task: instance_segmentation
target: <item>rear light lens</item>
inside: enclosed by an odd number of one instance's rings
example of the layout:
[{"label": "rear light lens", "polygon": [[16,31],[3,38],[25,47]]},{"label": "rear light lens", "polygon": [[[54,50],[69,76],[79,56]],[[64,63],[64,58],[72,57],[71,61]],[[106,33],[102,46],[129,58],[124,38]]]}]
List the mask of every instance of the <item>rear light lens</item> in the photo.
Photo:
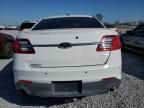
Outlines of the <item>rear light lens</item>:
[{"label": "rear light lens", "polygon": [[96,50],[97,51],[111,51],[121,49],[121,44],[119,36],[115,35],[111,35],[107,36],[104,36],[101,41],[101,42],[98,46]]},{"label": "rear light lens", "polygon": [[33,47],[28,39],[16,39],[14,45],[14,53],[28,54],[35,54],[35,51]]},{"label": "rear light lens", "polygon": [[110,77],[102,79],[103,80],[111,80],[115,78],[113,77]]},{"label": "rear light lens", "polygon": [[21,83],[28,84],[28,83],[32,83],[32,81],[28,80],[20,80],[19,82]]}]

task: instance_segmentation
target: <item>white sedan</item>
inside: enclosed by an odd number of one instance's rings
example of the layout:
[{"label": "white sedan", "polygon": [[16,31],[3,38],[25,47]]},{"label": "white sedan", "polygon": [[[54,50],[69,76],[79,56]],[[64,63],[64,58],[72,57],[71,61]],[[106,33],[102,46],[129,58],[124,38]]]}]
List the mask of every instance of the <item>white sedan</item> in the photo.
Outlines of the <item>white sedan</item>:
[{"label": "white sedan", "polygon": [[121,77],[121,46],[119,36],[116,31],[106,29],[104,25],[98,20],[95,17],[83,15],[69,15],[67,16],[59,16],[42,19],[29,31],[26,31],[19,34],[15,42],[14,47],[14,63],[13,67],[15,83],[18,90],[25,91],[27,94],[32,95],[47,97],[63,97],[80,96],[93,95],[101,93],[105,93],[111,89],[116,88],[120,85]]}]

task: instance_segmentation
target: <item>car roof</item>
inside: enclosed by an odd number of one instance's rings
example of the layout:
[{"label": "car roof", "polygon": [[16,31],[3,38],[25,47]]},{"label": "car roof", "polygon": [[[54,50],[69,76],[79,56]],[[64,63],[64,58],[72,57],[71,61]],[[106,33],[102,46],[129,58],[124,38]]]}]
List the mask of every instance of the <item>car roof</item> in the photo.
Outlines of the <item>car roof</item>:
[{"label": "car roof", "polygon": [[13,39],[13,36],[8,34],[2,33],[0,33],[0,36],[5,37],[12,37]]},{"label": "car roof", "polygon": [[143,23],[139,25],[132,31],[134,31],[142,27],[144,27],[144,23]]},{"label": "car roof", "polygon": [[139,25],[139,27],[142,26],[144,26],[144,23],[143,23]]},{"label": "car roof", "polygon": [[93,16],[87,15],[61,15],[57,16],[52,16],[44,18],[42,19],[49,19],[54,18],[58,18],[71,17],[80,17],[93,18]]},{"label": "car roof", "polygon": [[1,33],[0,31],[0,35],[1,35],[5,36],[9,34]]}]

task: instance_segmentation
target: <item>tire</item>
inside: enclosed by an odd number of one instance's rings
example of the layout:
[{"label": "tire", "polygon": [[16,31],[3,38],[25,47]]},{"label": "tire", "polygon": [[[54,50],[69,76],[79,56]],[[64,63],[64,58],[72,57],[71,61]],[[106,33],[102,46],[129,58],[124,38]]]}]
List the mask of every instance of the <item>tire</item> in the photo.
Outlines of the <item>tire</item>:
[{"label": "tire", "polygon": [[4,52],[4,56],[9,59],[10,58],[14,57],[13,56],[13,43],[11,42],[7,42],[5,45]]},{"label": "tire", "polygon": [[28,94],[23,90],[19,90],[19,93],[23,96],[28,96]]}]

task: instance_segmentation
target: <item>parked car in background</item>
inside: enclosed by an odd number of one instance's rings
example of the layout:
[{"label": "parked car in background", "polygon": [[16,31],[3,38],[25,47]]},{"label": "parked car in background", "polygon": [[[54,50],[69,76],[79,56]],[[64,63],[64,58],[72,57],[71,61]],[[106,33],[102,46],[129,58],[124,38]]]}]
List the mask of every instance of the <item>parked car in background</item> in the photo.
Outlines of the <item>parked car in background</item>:
[{"label": "parked car in background", "polygon": [[70,15],[64,16],[51,17],[44,19],[40,20],[30,31],[26,32],[21,32],[18,36],[15,42],[14,47],[14,61],[13,69],[15,82],[17,89],[26,92],[27,94],[46,97],[48,96],[53,97],[63,97],[80,96],[93,95],[108,92],[109,90],[117,88],[120,84],[121,78],[121,48],[120,39],[118,33],[114,31],[106,29],[102,22],[91,16],[79,15]]},{"label": "parked car in background", "polygon": [[6,27],[5,25],[5,30],[17,30],[19,28],[17,26],[7,25]]},{"label": "parked car in background", "polygon": [[36,23],[37,22],[26,21],[22,23],[19,28],[19,31],[22,31],[31,29]]},{"label": "parked car in background", "polygon": [[11,58],[13,55],[13,48],[14,38],[11,36],[7,34],[1,33],[0,34],[0,57],[2,57]]},{"label": "parked car in background", "polygon": [[131,31],[126,31],[128,32],[122,35],[121,34],[121,38],[123,49],[127,49],[135,51],[139,53],[140,53],[144,54],[144,24],[142,24],[140,25],[133,30]]},{"label": "parked car in background", "polygon": [[0,26],[0,30],[4,30],[5,28],[5,26]]},{"label": "parked car in background", "polygon": [[112,24],[105,23],[104,25],[105,25],[107,29],[117,31],[119,30]]}]

